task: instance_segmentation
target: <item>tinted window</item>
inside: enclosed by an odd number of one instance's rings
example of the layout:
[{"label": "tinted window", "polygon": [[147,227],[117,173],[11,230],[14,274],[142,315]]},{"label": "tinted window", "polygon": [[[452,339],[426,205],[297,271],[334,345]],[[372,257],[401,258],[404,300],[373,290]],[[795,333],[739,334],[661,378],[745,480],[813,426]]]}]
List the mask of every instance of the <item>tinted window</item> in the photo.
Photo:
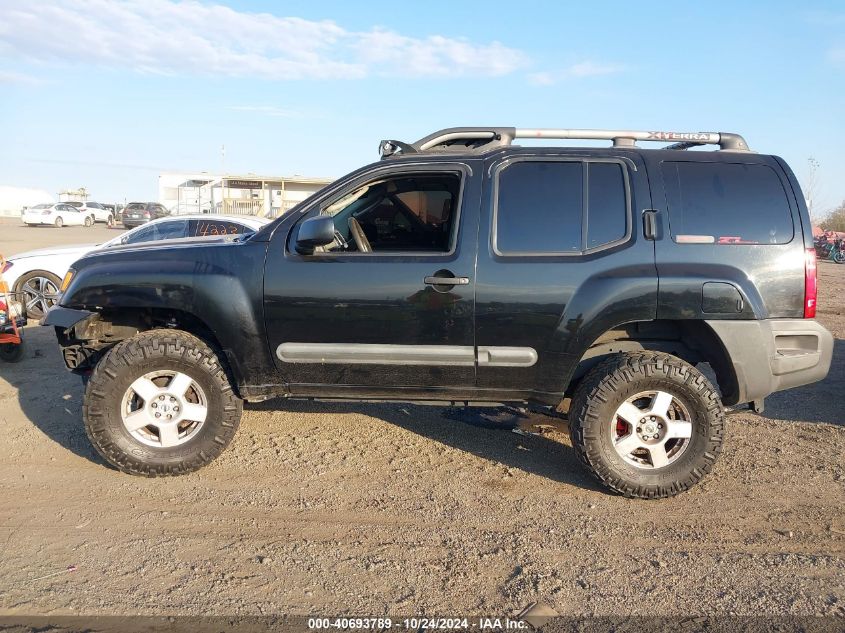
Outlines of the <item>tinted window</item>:
[{"label": "tinted window", "polygon": [[588,190],[588,211],[587,248],[590,249],[622,239],[627,233],[627,212],[626,195],[622,165],[615,163],[589,163]]},{"label": "tinted window", "polygon": [[124,243],[131,244],[168,239],[178,239],[186,236],[187,224],[187,220],[175,220],[177,221],[164,222],[148,225],[129,235]]},{"label": "tinted window", "polygon": [[498,177],[498,189],[496,235],[496,246],[500,253],[534,253],[577,252],[581,251],[583,203],[583,185],[582,162],[556,162],[522,161],[513,164],[502,170]]},{"label": "tinted window", "polygon": [[793,223],[786,193],[776,173],[769,166],[726,163],[666,162],[662,167],[668,200],[670,228],[674,241],[682,243],[721,243],[782,244],[791,241],[793,234]]},{"label": "tinted window", "polygon": [[451,242],[457,214],[460,178],[457,174],[425,174],[384,179],[369,183],[350,192],[325,208],[322,212],[333,216],[336,229],[347,243],[346,249],[339,244],[332,245],[328,250],[358,250],[350,226],[350,219],[357,220],[373,252],[448,252],[451,248]]}]

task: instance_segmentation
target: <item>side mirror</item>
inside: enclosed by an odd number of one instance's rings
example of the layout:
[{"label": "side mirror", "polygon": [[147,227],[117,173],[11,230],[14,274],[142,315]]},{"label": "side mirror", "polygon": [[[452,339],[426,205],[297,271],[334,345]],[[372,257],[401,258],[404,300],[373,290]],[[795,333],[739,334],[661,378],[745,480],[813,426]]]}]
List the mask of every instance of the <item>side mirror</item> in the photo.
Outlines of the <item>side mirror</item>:
[{"label": "side mirror", "polygon": [[306,255],[313,254],[315,247],[328,245],[335,240],[335,227],[333,217],[326,215],[319,215],[303,222],[299,230],[296,242],[296,250],[299,254]]}]

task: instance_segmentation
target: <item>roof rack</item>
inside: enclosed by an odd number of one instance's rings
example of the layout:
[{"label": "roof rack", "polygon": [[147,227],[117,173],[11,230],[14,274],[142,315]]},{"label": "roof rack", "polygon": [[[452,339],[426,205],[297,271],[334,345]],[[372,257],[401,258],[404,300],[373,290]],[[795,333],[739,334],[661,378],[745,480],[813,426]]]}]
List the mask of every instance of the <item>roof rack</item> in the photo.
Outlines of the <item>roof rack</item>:
[{"label": "roof rack", "polygon": [[673,143],[663,149],[683,150],[702,145],[718,145],[721,151],[750,151],[746,141],[739,134],[719,132],[677,132],[655,131],[575,129],[492,127],[455,127],[437,131],[411,144],[393,140],[382,140],[378,149],[383,159],[394,155],[434,151],[460,150],[465,151],[485,151],[499,147],[509,146],[518,138],[551,139],[607,140],[614,142],[612,147],[635,147],[638,141]]}]

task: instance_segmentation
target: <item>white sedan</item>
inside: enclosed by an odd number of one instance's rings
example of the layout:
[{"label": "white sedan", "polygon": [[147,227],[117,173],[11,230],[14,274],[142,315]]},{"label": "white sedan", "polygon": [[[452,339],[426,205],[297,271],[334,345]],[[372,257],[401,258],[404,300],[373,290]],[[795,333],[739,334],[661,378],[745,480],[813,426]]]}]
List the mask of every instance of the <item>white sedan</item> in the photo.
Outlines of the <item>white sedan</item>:
[{"label": "white sedan", "polygon": [[24,223],[31,226],[36,225],[51,225],[60,228],[63,226],[77,225],[92,226],[94,221],[92,214],[81,210],[66,203],[60,203],[50,204],[46,203],[33,206],[25,210],[22,218]]},{"label": "white sedan", "polygon": [[38,319],[55,303],[63,277],[74,261],[95,250],[161,240],[212,236],[250,234],[267,224],[269,220],[252,216],[238,217],[202,214],[198,215],[170,216],[153,221],[121,234],[102,244],[93,244],[46,248],[22,253],[10,257],[2,274],[12,291],[23,293],[28,318]]}]

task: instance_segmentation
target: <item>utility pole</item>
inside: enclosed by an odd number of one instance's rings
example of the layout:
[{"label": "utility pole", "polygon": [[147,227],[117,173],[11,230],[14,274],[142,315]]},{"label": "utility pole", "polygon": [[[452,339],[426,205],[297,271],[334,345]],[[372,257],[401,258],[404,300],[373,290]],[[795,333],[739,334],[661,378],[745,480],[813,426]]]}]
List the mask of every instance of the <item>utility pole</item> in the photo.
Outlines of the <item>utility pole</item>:
[{"label": "utility pole", "polygon": [[808,158],[809,171],[807,179],[804,187],[804,191],[806,203],[809,213],[812,222],[816,220],[815,215],[815,210],[816,198],[818,191],[818,175],[817,171],[820,163],[813,157]]}]

